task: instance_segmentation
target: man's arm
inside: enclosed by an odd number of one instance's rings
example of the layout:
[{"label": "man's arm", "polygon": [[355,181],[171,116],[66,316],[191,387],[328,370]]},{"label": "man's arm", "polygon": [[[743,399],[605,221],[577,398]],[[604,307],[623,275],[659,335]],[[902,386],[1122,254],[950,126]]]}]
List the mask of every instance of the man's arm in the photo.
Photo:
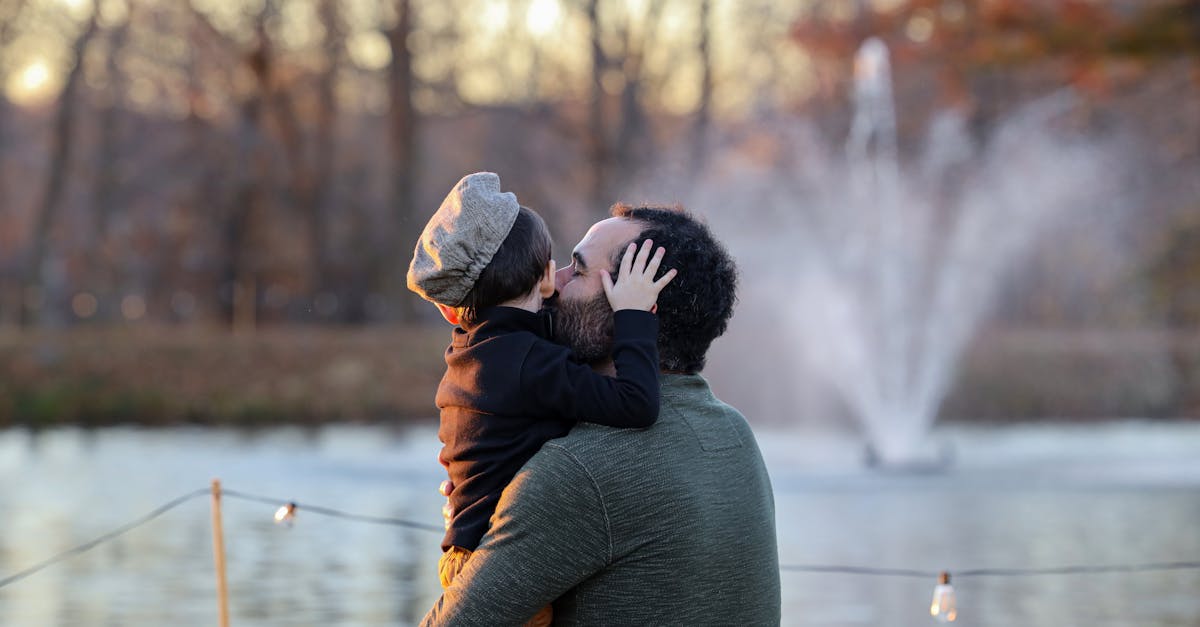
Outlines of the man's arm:
[{"label": "man's arm", "polygon": [[608,521],[599,490],[582,465],[565,449],[551,442],[527,463],[503,492],[490,529],[463,569],[421,623],[425,626],[450,625],[521,625],[547,604],[603,568],[611,560],[612,546]]}]

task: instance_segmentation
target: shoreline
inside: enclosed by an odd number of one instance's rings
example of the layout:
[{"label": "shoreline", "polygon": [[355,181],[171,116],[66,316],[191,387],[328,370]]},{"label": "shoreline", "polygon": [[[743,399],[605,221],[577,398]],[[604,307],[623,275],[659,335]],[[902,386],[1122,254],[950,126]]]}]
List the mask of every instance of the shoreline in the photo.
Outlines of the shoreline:
[{"label": "shoreline", "polygon": [[[116,425],[166,426],[187,425],[258,427],[291,425],[421,423],[435,420],[434,394],[445,366],[442,357],[451,330],[447,325],[343,327],[290,325],[264,328],[250,335],[207,326],[85,325],[67,329],[0,332],[0,428],[19,426],[39,428],[61,425],[96,427]],[[1083,423],[1137,417],[1170,422],[1200,419],[1200,338],[1193,334],[1147,331],[1113,336],[1099,331],[992,329],[978,336],[955,372],[955,380],[941,406],[937,424],[1016,424],[1046,421]],[[748,413],[752,424],[770,423],[756,418]]]},{"label": "shoreline", "polygon": [[40,331],[0,336],[0,427],[16,425],[43,426],[70,424],[85,426],[136,424],[151,426],[183,424],[220,425],[317,424],[350,420],[372,422],[421,420],[437,414],[433,399],[443,368],[442,356],[449,328],[413,327],[332,328],[299,326],[266,329],[252,334],[233,334],[225,330],[201,327],[81,327],[54,332]]}]

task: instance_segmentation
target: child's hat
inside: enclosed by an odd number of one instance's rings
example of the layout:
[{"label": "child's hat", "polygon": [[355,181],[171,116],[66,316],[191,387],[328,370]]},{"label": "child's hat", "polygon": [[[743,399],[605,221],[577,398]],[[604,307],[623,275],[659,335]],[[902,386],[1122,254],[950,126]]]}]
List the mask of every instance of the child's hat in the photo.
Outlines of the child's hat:
[{"label": "child's hat", "polygon": [[428,301],[449,306],[457,306],[461,304],[512,228],[520,209],[516,196],[510,192],[501,192],[499,176],[487,171],[464,176],[449,193],[424,229],[416,246],[407,276],[407,287]]}]

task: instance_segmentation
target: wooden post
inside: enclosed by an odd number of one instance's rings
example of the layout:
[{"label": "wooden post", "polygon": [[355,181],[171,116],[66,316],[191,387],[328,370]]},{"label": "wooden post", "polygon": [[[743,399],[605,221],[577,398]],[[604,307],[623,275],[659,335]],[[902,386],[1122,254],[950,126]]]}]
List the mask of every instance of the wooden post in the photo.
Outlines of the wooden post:
[{"label": "wooden post", "polygon": [[221,488],[219,479],[212,479],[212,509],[213,537],[217,583],[218,608],[219,612],[219,627],[229,627],[228,602],[223,534],[221,510]]}]

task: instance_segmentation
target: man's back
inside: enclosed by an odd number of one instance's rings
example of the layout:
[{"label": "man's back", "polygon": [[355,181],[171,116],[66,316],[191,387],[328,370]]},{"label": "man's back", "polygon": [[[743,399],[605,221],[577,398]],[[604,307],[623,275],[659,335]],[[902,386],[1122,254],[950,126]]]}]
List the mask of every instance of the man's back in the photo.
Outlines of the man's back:
[{"label": "man's back", "polygon": [[519,624],[544,604],[555,599],[555,624],[727,624],[772,625],[780,621],[780,590],[773,501],[769,480],[751,430],[737,411],[714,398],[702,376],[663,375],[659,422],[641,432],[580,424],[569,436],[547,443],[518,474],[505,492],[484,542],[426,621],[435,624]]},{"label": "man's back", "polygon": [[700,376],[663,376],[660,421],[654,429],[641,432],[582,426],[566,437],[549,443],[576,457],[597,484],[611,528],[612,563],[564,595],[556,605],[556,624],[777,624],[780,619],[780,590],[773,501],[769,480],[753,435],[741,414],[713,397],[706,382]]}]

